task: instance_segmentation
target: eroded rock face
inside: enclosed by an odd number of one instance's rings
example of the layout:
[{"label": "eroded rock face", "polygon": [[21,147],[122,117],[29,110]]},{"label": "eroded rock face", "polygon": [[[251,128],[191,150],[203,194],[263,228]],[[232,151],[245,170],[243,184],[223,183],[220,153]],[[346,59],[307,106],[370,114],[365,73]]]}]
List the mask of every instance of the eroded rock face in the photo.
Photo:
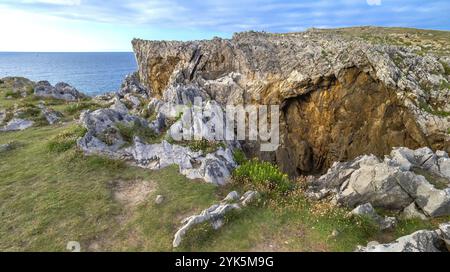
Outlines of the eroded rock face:
[{"label": "eroded rock face", "polygon": [[[352,208],[365,203],[369,202],[375,207],[380,207],[392,210],[401,211],[408,207],[407,212],[409,211],[411,203],[415,203],[424,214],[432,217],[446,215],[450,215],[450,195],[448,189],[438,189],[423,176],[409,170],[405,169],[406,161],[399,161],[397,156],[399,149],[393,149],[392,155],[382,160],[373,155],[367,156],[361,156],[354,160],[348,162],[336,163],[330,168],[326,174],[318,178],[313,178],[310,180],[309,187],[307,194],[314,199],[322,199],[327,197],[331,197],[333,202]],[[429,154],[422,149],[416,150],[408,150],[408,153],[418,154],[415,158],[407,163],[426,169],[432,169],[431,163],[425,165],[423,157]],[[437,170],[439,162],[435,161]],[[422,158],[419,154],[423,154]]]},{"label": "eroded rock face", "polygon": [[292,175],[320,172],[328,168],[335,161],[351,160],[362,154],[373,154],[380,156],[389,153],[392,147],[401,146],[416,148],[425,146],[449,151],[450,136],[446,133],[450,127],[448,118],[435,114],[419,105],[429,105],[433,110],[444,109],[448,103],[448,97],[442,94],[440,82],[449,82],[439,58],[433,55],[419,56],[412,49],[386,45],[376,45],[357,38],[349,39],[336,33],[316,32],[311,32],[280,35],[250,32],[236,34],[231,40],[215,39],[208,41],[177,42],[133,40],[133,45],[139,65],[139,75],[142,83],[153,91],[156,96],[162,97],[175,88],[188,90],[189,86],[194,86],[207,96],[221,104],[282,104],[281,128],[282,144],[277,152],[270,154],[258,152],[259,146],[253,143],[244,146],[246,152],[278,163],[284,171]]},{"label": "eroded rock face", "polygon": [[63,82],[57,83],[54,87],[47,81],[40,81],[36,83],[34,90],[34,95],[41,97],[51,97],[57,99],[65,100],[69,101],[73,101],[86,97],[76,89],[68,84]]}]

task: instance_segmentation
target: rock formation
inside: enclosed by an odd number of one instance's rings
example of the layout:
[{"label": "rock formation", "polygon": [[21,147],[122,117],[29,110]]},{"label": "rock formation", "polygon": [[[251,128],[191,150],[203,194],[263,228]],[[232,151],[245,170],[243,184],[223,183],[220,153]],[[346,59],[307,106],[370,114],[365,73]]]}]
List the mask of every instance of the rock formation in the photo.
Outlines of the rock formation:
[{"label": "rock formation", "polygon": [[[440,157],[427,148],[412,150],[405,148],[396,148],[383,161],[372,155],[364,155],[350,161],[335,163],[326,174],[318,178],[310,177],[307,194],[310,198],[318,200],[328,198],[334,203],[352,208],[368,202],[374,206],[397,211],[401,211],[408,207],[407,212],[411,209],[410,205],[414,204],[427,216],[435,217],[445,215],[450,215],[450,180],[447,176],[446,170],[450,161],[446,152],[437,152]],[[436,184],[430,175],[426,178],[412,169],[420,169],[422,174],[432,171],[439,176],[445,176],[446,184]]]},{"label": "rock formation", "polygon": [[375,44],[358,37],[350,37],[331,31],[310,31],[302,33],[276,34],[249,32],[236,34],[229,40],[216,38],[212,40],[187,42],[134,40],[133,45],[139,65],[139,79],[156,96],[165,97],[167,92],[174,89],[193,90],[221,104],[278,104],[282,106],[281,126],[282,146],[271,154],[259,153],[257,145],[245,143],[244,148],[248,153],[278,163],[283,170],[291,175],[319,172],[331,166],[333,162],[353,159],[363,154],[373,154],[380,156],[389,153],[392,147],[403,146],[411,148],[427,147],[450,151],[449,121],[447,116],[450,111],[448,83],[450,79],[445,69],[449,64],[449,59],[432,54],[418,54],[413,48],[383,44]]},{"label": "rock formation", "polygon": [[212,205],[212,206],[204,210],[198,215],[189,216],[180,222],[184,225],[175,233],[173,243],[173,247],[178,247],[182,241],[187,232],[196,225],[206,222],[210,222],[212,227],[216,230],[223,226],[223,218],[225,214],[233,210],[239,210],[243,207],[248,205],[255,200],[258,196],[258,192],[254,191],[247,191],[241,198],[237,192],[233,191],[228,194],[221,203]]},{"label": "rock formation", "polygon": [[86,97],[76,89],[68,84],[63,82],[57,83],[54,87],[47,81],[40,81],[36,83],[34,90],[34,95],[40,97],[51,97],[56,99],[60,99],[70,101],[74,101]]},{"label": "rock formation", "polygon": [[441,224],[437,230],[423,230],[415,232],[414,233],[400,238],[391,243],[385,244],[371,243],[366,247],[358,247],[356,251],[361,252],[449,252],[450,226],[450,222],[445,224]]}]

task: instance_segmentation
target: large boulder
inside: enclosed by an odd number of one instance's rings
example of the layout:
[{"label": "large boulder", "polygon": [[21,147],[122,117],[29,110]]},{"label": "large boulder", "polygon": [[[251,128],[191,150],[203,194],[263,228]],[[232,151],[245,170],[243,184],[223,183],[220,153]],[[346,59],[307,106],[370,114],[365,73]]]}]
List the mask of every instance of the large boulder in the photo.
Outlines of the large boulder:
[{"label": "large boulder", "polygon": [[450,223],[440,224],[439,229],[431,231],[432,230],[424,230],[418,231],[406,236],[401,237],[393,242],[386,244],[375,244],[369,245],[365,247],[358,247],[356,251],[361,252],[448,252],[449,250],[446,244],[446,240],[450,238]]},{"label": "large boulder", "polygon": [[53,87],[48,81],[38,81],[34,89],[34,94],[39,97],[49,97],[69,101],[75,101],[81,99],[85,97],[85,95],[81,93],[75,88],[66,83],[62,82],[58,83]]},{"label": "large boulder", "polygon": [[396,149],[391,156],[381,160],[372,155],[359,157],[352,161],[335,163],[326,174],[318,178],[310,178],[307,194],[314,199],[321,199],[330,196],[334,203],[353,208],[359,205],[369,202],[375,207],[379,207],[396,211],[402,211],[413,203],[427,216],[435,217],[450,214],[450,197],[449,190],[438,189],[423,176],[409,170],[414,165],[420,165],[426,171],[442,174],[435,153],[431,154],[424,149],[414,151],[405,149]]},{"label": "large boulder", "polygon": [[21,97],[25,97],[31,94],[35,85],[36,84],[32,81],[26,78],[20,77],[5,77],[0,80],[0,87],[7,89],[11,91],[10,95],[18,96]]},{"label": "large boulder", "polygon": [[17,118],[13,118],[13,119],[9,121],[6,125],[0,128],[0,133],[1,131],[5,132],[12,131],[17,131],[24,130],[32,126],[33,126],[34,123],[31,121],[23,119]]}]

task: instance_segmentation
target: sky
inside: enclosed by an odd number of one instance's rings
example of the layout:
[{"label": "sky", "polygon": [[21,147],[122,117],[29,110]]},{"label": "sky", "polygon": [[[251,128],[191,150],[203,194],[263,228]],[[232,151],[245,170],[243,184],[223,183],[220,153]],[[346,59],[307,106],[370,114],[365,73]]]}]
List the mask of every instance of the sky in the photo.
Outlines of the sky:
[{"label": "sky", "polygon": [[251,30],[274,32],[285,32],[302,31],[311,27],[328,28],[367,25],[408,27],[445,30],[450,30],[450,0],[314,0],[188,0],[0,0],[0,51],[63,52],[131,51],[131,39],[136,38],[155,40],[186,40],[209,39],[215,36],[229,38],[235,32]]}]

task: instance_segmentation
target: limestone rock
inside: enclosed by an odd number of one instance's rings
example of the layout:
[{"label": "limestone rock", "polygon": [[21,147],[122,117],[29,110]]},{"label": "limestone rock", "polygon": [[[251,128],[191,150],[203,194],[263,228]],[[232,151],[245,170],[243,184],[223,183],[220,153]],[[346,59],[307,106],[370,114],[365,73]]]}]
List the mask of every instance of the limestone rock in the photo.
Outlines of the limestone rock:
[{"label": "limestone rock", "polygon": [[5,77],[0,80],[1,81],[0,86],[7,89],[11,90],[13,94],[16,94],[21,97],[25,97],[31,94],[33,90],[35,83],[32,81],[26,78],[20,77]]},{"label": "limestone rock", "polygon": [[125,97],[127,94],[131,94],[139,96],[145,99],[149,98],[150,96],[150,92],[146,87],[141,84],[138,77],[139,77],[136,73],[132,73],[134,74],[127,75],[122,84],[120,89],[117,94],[121,97]]},{"label": "limestone rock", "polygon": [[419,210],[414,202],[404,209],[402,213],[402,217],[405,219],[413,219],[418,218],[423,220],[427,220],[428,218]]},{"label": "limestone rock", "polygon": [[17,131],[24,130],[34,125],[32,121],[16,118],[11,119],[6,125],[1,128],[0,127],[0,132],[3,131],[5,132],[10,131]]},{"label": "limestone rock", "polygon": [[356,251],[363,252],[447,252],[449,251],[445,243],[445,239],[448,239],[450,232],[450,223],[440,225],[438,230],[430,231],[432,230],[421,230],[409,235],[401,237],[393,242],[386,244],[373,244],[366,247],[358,247]]},{"label": "limestone rock", "polygon": [[435,111],[442,107],[448,107],[448,96],[441,89],[441,82],[448,82],[442,65],[443,57],[431,54],[421,55],[411,48],[369,42],[362,37],[349,37],[340,31],[325,30],[302,33],[279,34],[248,32],[235,34],[232,39],[215,39],[207,41],[178,42],[133,40],[133,46],[139,67],[139,78],[142,84],[152,90],[155,96],[177,103],[184,100],[192,100],[193,95],[217,101],[220,105],[233,104],[281,104],[280,130],[282,136],[280,149],[269,155],[258,152],[258,147],[244,142],[248,155],[267,158],[279,164],[282,170],[292,176],[322,171],[328,168],[336,161],[352,160],[363,154],[373,154],[380,156],[387,154],[397,145],[416,149],[425,146],[446,151],[450,151],[450,139],[447,132],[450,127],[450,119],[426,111],[421,105],[426,105]]},{"label": "limestone rock", "polygon": [[219,204],[215,204],[208,208],[202,211],[200,214],[187,217],[180,222],[184,225],[175,233],[173,243],[173,247],[178,247],[181,243],[183,238],[190,229],[199,224],[206,222],[210,222],[212,227],[216,230],[224,225],[223,218],[225,214],[233,210],[239,210],[246,206],[258,193],[254,191],[247,191],[242,197],[239,202],[236,202],[238,197],[238,192],[233,192],[229,193],[225,199]]},{"label": "limestone rock", "polygon": [[41,103],[38,107],[40,108],[42,113],[46,119],[49,124],[52,125],[58,122],[59,122],[63,115],[59,112],[48,108],[46,107],[42,104]]},{"label": "limestone rock", "polygon": [[397,149],[382,161],[374,156],[362,156],[348,162],[335,163],[326,174],[318,178],[310,179],[307,194],[312,199],[322,199],[331,195],[332,201],[338,204],[353,208],[359,205],[369,202],[375,207],[379,207],[396,211],[402,211],[414,202],[427,216],[435,217],[450,214],[450,196],[448,190],[437,189],[423,176],[408,170],[416,164],[422,166],[424,171],[442,173],[439,169],[435,154],[431,154],[428,149],[420,149],[415,151],[407,149]]},{"label": "limestone rock", "polygon": [[384,218],[377,214],[376,212],[370,203],[368,203],[360,205],[353,210],[351,211],[351,215],[364,216],[366,216],[373,220],[376,224],[377,223],[381,230],[386,230],[394,228],[397,222],[396,218],[394,217],[384,217]]},{"label": "limestone rock", "polygon": [[57,83],[54,87],[47,81],[38,81],[34,89],[34,95],[40,97],[50,97],[63,100],[70,101],[75,101],[85,97],[85,95],[81,93],[76,89],[68,84],[63,82]]}]

